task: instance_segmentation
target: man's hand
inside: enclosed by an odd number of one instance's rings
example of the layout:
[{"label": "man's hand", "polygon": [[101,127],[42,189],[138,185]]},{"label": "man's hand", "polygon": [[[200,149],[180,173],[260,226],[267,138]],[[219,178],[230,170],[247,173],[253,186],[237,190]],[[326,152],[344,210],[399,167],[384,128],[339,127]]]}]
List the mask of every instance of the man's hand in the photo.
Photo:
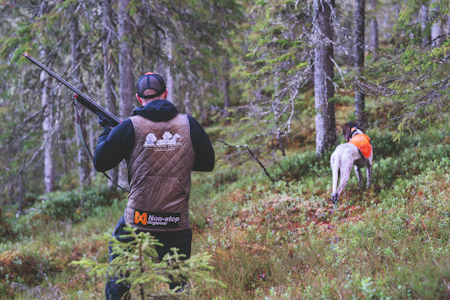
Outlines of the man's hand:
[{"label": "man's hand", "polygon": [[114,126],[112,122],[104,116],[101,112],[97,112],[96,115],[97,113],[99,123],[104,129],[109,128],[113,128]]}]

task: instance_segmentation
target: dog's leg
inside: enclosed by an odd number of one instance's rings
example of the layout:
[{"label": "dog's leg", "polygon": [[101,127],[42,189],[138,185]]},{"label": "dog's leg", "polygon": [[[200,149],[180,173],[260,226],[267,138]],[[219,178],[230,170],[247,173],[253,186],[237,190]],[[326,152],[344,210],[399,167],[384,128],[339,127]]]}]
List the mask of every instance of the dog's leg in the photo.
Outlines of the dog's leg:
[{"label": "dog's leg", "polygon": [[340,166],[340,184],[337,190],[336,195],[337,196],[336,199],[337,201],[337,199],[347,184],[351,173],[353,162],[349,161],[344,161],[346,162],[342,162]]},{"label": "dog's leg", "polygon": [[372,173],[372,164],[368,164],[366,168],[367,178],[367,184],[366,188],[369,188],[370,186],[371,179]]},{"label": "dog's leg", "polygon": [[359,187],[361,187],[362,177],[361,168],[360,168],[356,165],[355,164],[354,168],[357,178]]},{"label": "dog's leg", "polygon": [[338,199],[337,189],[339,178],[339,169],[340,157],[335,155],[335,153],[334,152],[331,158],[332,178],[332,197],[331,199],[333,204],[336,204]]}]

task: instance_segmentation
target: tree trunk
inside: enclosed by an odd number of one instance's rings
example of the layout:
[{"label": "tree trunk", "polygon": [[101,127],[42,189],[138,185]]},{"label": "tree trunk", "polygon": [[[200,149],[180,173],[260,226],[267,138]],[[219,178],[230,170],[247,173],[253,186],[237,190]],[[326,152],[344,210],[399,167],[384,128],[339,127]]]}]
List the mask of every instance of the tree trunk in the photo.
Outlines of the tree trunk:
[{"label": "tree trunk", "polygon": [[376,10],[376,6],[377,0],[369,0],[369,8],[371,12],[370,27],[370,46],[372,51],[379,48],[378,24]]},{"label": "tree trunk", "polygon": [[23,206],[24,190],[23,192],[24,186],[23,188],[22,172],[20,171],[18,175],[18,206],[19,214],[22,212]]},{"label": "tree trunk", "polygon": [[428,6],[426,5],[422,5],[419,12],[420,16],[420,20],[422,33],[422,42],[424,46],[430,45],[430,35],[426,32],[426,28],[428,24]]},{"label": "tree trunk", "polygon": [[[54,191],[54,176],[53,153],[54,149],[53,142],[52,128],[53,120],[53,99],[50,93],[50,80],[51,80],[45,71],[42,71],[40,75],[41,85],[42,83],[41,101],[44,112],[45,117],[42,125],[44,133],[44,183],[45,187],[44,192],[49,193]],[[43,61],[45,60],[46,52],[45,50],[41,50],[41,56]]]},{"label": "tree trunk", "polygon": [[185,94],[184,103],[185,109],[185,113],[188,115],[192,115],[193,111],[192,113],[192,104],[189,98],[189,90],[187,90]]},{"label": "tree trunk", "polygon": [[450,15],[447,15],[446,26],[446,34],[447,36],[450,35]]},{"label": "tree trunk", "polygon": [[[440,46],[443,40],[442,34],[443,36],[443,29],[442,24],[440,21],[433,23],[431,30],[431,39],[432,47]],[[439,12],[439,6],[436,6],[433,10],[433,11],[435,14]],[[432,0],[431,3],[432,4],[436,2],[436,0]]]},{"label": "tree trunk", "polygon": [[[89,125],[87,129],[89,133],[89,142],[88,147],[91,149],[89,149],[92,154],[96,151],[95,150],[97,142],[96,130],[93,129],[98,126],[97,119],[98,118],[89,118]],[[91,168],[91,177],[95,182],[96,178],[97,172],[95,168]]]},{"label": "tree trunk", "polygon": [[230,79],[229,75],[226,75],[222,80],[223,91],[224,95],[224,111],[223,116],[224,118],[228,118],[230,115],[229,109],[231,106],[231,102],[229,97]]},{"label": "tree trunk", "polygon": [[[119,90],[119,98],[120,96],[119,109],[120,117],[123,121],[130,116],[132,111],[132,104],[134,83],[132,69],[132,50],[131,45],[128,39],[131,37],[131,21],[129,9],[125,8],[129,5],[130,0],[119,0],[118,7],[119,33],[120,48],[119,53],[119,75],[120,79]],[[124,160],[119,164],[119,184],[123,187],[128,185],[126,164]]]},{"label": "tree trunk", "polygon": [[[109,0],[103,0],[103,21],[102,19],[103,31],[102,47],[103,53],[104,79],[105,91],[105,99],[106,107],[108,111],[115,115],[117,114],[116,105],[116,100],[113,91],[111,72],[109,63],[110,59],[108,48],[108,44],[112,37],[112,33],[109,31],[113,29],[110,21],[111,15],[111,10]],[[114,182],[118,183],[118,167],[116,167],[108,171],[109,175]],[[116,186],[110,181],[108,181],[108,187],[115,190]]]},{"label": "tree trunk", "polygon": [[[364,54],[365,40],[364,36],[365,30],[365,0],[356,0],[355,29],[356,48],[355,53],[355,67],[358,73],[360,73],[364,67]],[[360,128],[363,129],[365,128],[365,118],[364,114],[365,106],[365,96],[362,90],[356,85],[355,94],[355,114],[357,118],[357,123]]]},{"label": "tree trunk", "polygon": [[[331,9],[328,3],[323,0],[314,0],[314,27],[316,39],[316,43],[314,53],[314,74],[315,96],[315,103],[316,115],[315,119],[316,129],[316,154],[322,154],[328,148],[334,144],[336,140],[335,117],[335,107],[334,102],[328,102],[328,99],[334,97],[334,87],[332,81],[334,72],[333,67],[333,63],[330,58],[333,58],[333,46],[331,42],[333,39],[333,30],[331,13]],[[331,4],[334,5],[334,0]]]},{"label": "tree trunk", "polygon": [[[72,71],[72,77],[73,81],[78,88],[81,88],[81,80],[80,75],[81,75],[79,63],[80,63],[81,52],[78,44],[81,38],[81,35],[79,30],[78,17],[75,13],[71,13],[73,18],[70,23],[70,28],[71,50],[72,59],[71,63]],[[86,185],[90,184],[90,161],[88,156],[82,146],[78,138],[77,137],[78,153],[79,175],[80,185]],[[84,108],[80,110],[81,123],[85,125],[86,123],[86,118]],[[78,106],[83,107],[82,104]],[[72,9],[75,10],[75,7]]]},{"label": "tree trunk", "polygon": [[231,107],[231,103],[229,95],[230,81],[230,70],[231,66],[230,62],[228,58],[225,58],[223,66],[223,70],[224,74],[222,80],[222,86],[224,98],[224,110],[223,117],[227,119],[230,115],[230,113],[228,109]]},{"label": "tree trunk", "polygon": [[170,39],[166,39],[165,47],[166,49],[168,62],[165,68],[166,78],[165,77],[166,85],[166,86],[168,90],[167,100],[171,102],[176,106],[177,106],[176,100],[175,99],[174,84],[172,68],[171,68],[173,56],[172,55],[172,43]]}]

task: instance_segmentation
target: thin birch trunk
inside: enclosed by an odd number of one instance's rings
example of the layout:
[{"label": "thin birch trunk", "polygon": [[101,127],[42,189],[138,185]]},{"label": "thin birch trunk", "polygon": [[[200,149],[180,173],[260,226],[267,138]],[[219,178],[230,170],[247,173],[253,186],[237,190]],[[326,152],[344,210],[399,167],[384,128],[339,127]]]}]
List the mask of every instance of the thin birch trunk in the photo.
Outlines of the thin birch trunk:
[{"label": "thin birch trunk", "polygon": [[172,43],[170,39],[166,39],[166,50],[167,54],[168,62],[165,68],[166,78],[165,77],[166,85],[166,86],[168,90],[167,100],[171,102],[176,106],[177,106],[176,100],[175,99],[175,95],[174,84],[172,68],[171,68],[173,56],[172,55]]},{"label": "thin birch trunk", "polygon": [[[50,79],[46,72],[42,71],[40,75],[41,84],[43,85],[41,95],[41,103],[44,110],[45,117],[42,125],[44,134],[44,184],[45,188],[44,191],[46,194],[54,191],[54,176],[53,153],[54,149],[53,142],[52,126],[53,120],[53,101],[52,97],[50,93]],[[46,51],[41,49],[41,56],[44,61],[46,55]]]},{"label": "thin birch trunk", "polygon": [[18,204],[19,208],[18,210],[19,215],[22,211],[23,205],[24,192],[23,189],[24,189],[23,185],[22,176],[22,172],[20,171],[18,175]]},{"label": "thin birch trunk", "polygon": [[[70,34],[71,46],[72,62],[71,62],[73,82],[81,89],[81,75],[79,63],[80,63],[81,53],[79,43],[81,36],[79,29],[78,17],[73,11],[72,16],[73,18],[70,23]],[[78,138],[77,137],[78,153],[79,175],[80,184],[85,186],[90,184],[90,161],[88,156],[82,146]],[[80,111],[80,115],[81,123],[85,125],[86,121],[85,111],[83,105],[78,105],[81,107]]]},{"label": "thin birch trunk", "polygon": [[222,79],[222,86],[224,98],[224,110],[223,117],[227,119],[230,115],[230,113],[228,109],[231,107],[231,103],[229,95],[230,81],[230,70],[231,66],[230,62],[228,58],[225,58],[223,65],[223,72],[225,73]]},{"label": "thin birch trunk", "polygon": [[[127,7],[131,1],[127,0],[119,0],[118,5],[119,35],[120,50],[119,51],[119,75],[120,79],[119,90],[119,98],[120,96],[119,108],[120,118],[123,120],[131,116],[132,109],[133,89],[134,83],[132,69],[132,49],[129,40],[131,36],[131,21],[129,9]],[[128,185],[126,163],[123,159],[119,166],[119,184],[124,187]]]},{"label": "thin birch trunk", "polygon": [[373,51],[379,48],[379,42],[378,23],[376,10],[376,6],[377,0],[369,0],[369,8],[371,12],[370,27],[370,46],[372,51]]},{"label": "thin birch trunk", "polygon": [[[432,47],[440,46],[442,44],[443,38],[442,39],[443,32],[443,28],[442,23],[440,20],[434,23],[433,24],[431,30],[431,41]],[[439,11],[439,6],[436,6],[433,10],[434,14],[438,13]],[[435,0],[431,0],[431,5],[437,1]]]},{"label": "thin birch trunk", "polygon": [[[94,130],[94,126],[98,126],[96,120],[97,122],[97,118],[89,118],[89,124],[88,128],[89,136],[89,143],[88,145],[92,154],[95,152],[95,146],[97,143],[97,141],[96,130]],[[96,179],[97,171],[94,169],[96,168],[91,168],[91,177],[94,181]]]},{"label": "thin birch trunk", "polygon": [[189,97],[189,90],[187,90],[185,94],[184,100],[185,112],[188,115],[192,115],[193,111],[192,113],[192,104]]},{"label": "thin birch trunk", "polygon": [[419,16],[420,14],[420,19],[422,34],[422,42],[424,46],[430,45],[430,37],[429,32],[426,32],[426,29],[428,25],[429,20],[428,19],[428,6],[426,5],[422,5],[420,9]]},{"label": "thin birch trunk", "polygon": [[[109,64],[110,59],[108,45],[112,38],[112,32],[111,34],[112,26],[110,21],[111,15],[111,10],[109,0],[103,0],[103,17],[102,21],[103,29],[102,27],[103,38],[102,42],[103,58],[104,75],[105,95],[105,99],[106,107],[108,111],[115,115],[117,114],[116,105],[116,100],[113,91],[110,63]],[[114,182],[118,183],[118,167],[116,167],[108,171],[109,175]],[[116,186],[110,181],[108,181],[108,185],[109,189],[115,190]]]},{"label": "thin birch trunk", "polygon": [[[334,87],[332,81],[334,71],[333,68],[333,63],[330,58],[333,58],[333,44],[330,42],[333,41],[333,29],[331,13],[331,9],[328,3],[323,0],[314,0],[313,4],[314,8],[314,25],[316,44],[314,51],[314,74],[315,96],[315,103],[316,115],[315,119],[316,129],[316,154],[321,154],[335,143],[336,139],[335,120],[335,107],[334,102],[328,102],[328,99],[334,97]],[[334,5],[334,0],[331,4]]]},{"label": "thin birch trunk", "polygon": [[446,26],[446,34],[447,36],[450,35],[450,15],[447,15]]},{"label": "thin birch trunk", "polygon": [[[358,73],[362,72],[364,65],[364,58],[365,36],[365,0],[356,0],[355,29],[356,48],[355,53],[355,67]],[[357,123],[361,129],[365,129],[365,118],[364,114],[365,106],[365,96],[363,92],[360,87],[356,86],[355,93],[355,114],[357,118]]]}]

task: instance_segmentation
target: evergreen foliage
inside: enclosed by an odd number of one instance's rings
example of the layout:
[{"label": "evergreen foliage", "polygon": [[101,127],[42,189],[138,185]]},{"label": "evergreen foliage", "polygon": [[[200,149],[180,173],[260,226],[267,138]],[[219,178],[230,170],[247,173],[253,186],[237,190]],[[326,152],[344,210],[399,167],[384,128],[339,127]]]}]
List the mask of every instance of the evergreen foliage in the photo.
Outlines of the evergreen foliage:
[{"label": "evergreen foliage", "polygon": [[211,256],[205,253],[197,254],[184,261],[183,259],[184,255],[178,254],[176,248],[172,248],[173,254],[167,253],[161,262],[157,262],[158,255],[154,247],[162,245],[148,233],[141,232],[137,233],[137,229],[127,225],[124,230],[130,232],[120,237],[132,239],[128,244],[106,235],[100,238],[109,242],[112,249],[112,255],[117,256],[111,263],[99,263],[91,259],[84,258],[79,261],[73,261],[72,264],[88,268],[90,275],[101,278],[110,277],[118,277],[117,284],[122,284],[130,286],[130,293],[138,296],[138,299],[160,299],[157,297],[165,297],[165,299],[178,299],[186,295],[190,292],[188,287],[180,294],[181,291],[179,287],[172,291],[161,290],[160,283],[170,283],[175,282],[190,281],[194,282],[203,281],[210,283],[215,283],[225,287],[223,283],[212,278],[210,272],[214,268],[210,266]]}]

